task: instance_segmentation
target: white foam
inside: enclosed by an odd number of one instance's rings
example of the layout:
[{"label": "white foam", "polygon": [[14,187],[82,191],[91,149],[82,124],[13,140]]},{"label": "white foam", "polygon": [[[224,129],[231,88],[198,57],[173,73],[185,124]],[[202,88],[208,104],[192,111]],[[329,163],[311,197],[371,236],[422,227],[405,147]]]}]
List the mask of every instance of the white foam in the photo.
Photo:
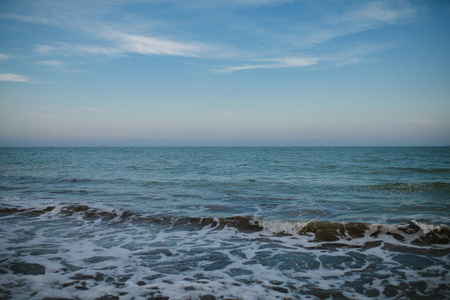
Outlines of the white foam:
[{"label": "white foam", "polygon": [[[312,289],[328,291],[342,291],[344,296],[361,299],[367,296],[358,292],[353,285],[363,284],[364,288],[378,290],[380,298],[384,298],[383,282],[387,278],[392,285],[412,285],[421,280],[430,285],[426,293],[432,294],[443,284],[450,279],[447,271],[450,265],[449,258],[445,256],[429,257],[435,263],[422,271],[429,273],[428,278],[420,278],[417,270],[396,260],[399,253],[388,249],[383,244],[369,248],[362,247],[366,241],[380,240],[369,235],[379,229],[373,226],[362,238],[338,241],[351,247],[323,247],[326,243],[311,241],[311,237],[297,234],[308,222],[269,221],[255,218],[255,223],[263,227],[264,231],[245,233],[232,227],[206,226],[196,230],[188,230],[156,224],[92,220],[86,219],[83,212],[67,215],[55,213],[63,208],[58,207],[36,218],[24,218],[19,214],[13,215],[14,220],[1,218],[0,256],[11,262],[18,261],[43,265],[46,271],[44,275],[32,275],[14,274],[9,271],[0,278],[0,287],[12,286],[11,291],[17,299],[42,299],[46,297],[77,297],[85,299],[95,299],[102,296],[126,293],[121,299],[136,299],[149,297],[150,292],[175,299],[197,299],[208,293],[219,298],[266,299],[301,298],[315,298]],[[402,243],[386,234],[395,231],[395,226],[381,228],[383,241]],[[372,274],[362,282],[361,274]],[[288,233],[290,236],[278,236],[273,233]],[[46,247],[57,252],[45,252]],[[3,263],[2,267],[7,270],[9,265]],[[92,279],[101,274],[102,279]],[[87,279],[75,279],[82,275]],[[91,210],[101,212],[99,207]],[[39,255],[30,253],[42,251]],[[87,288],[86,292],[78,288]],[[403,247],[410,247],[406,242]]]},{"label": "white foam", "polygon": [[434,231],[432,230],[440,229],[441,227],[437,225],[433,224],[429,224],[413,220],[413,223],[419,227],[421,231],[425,234],[429,234],[427,233]]},{"label": "white foam", "polygon": [[306,221],[287,221],[271,220],[263,219],[256,217],[254,219],[255,224],[256,224],[269,231],[274,234],[285,233],[283,234],[297,235],[301,229],[302,229],[309,223]]}]

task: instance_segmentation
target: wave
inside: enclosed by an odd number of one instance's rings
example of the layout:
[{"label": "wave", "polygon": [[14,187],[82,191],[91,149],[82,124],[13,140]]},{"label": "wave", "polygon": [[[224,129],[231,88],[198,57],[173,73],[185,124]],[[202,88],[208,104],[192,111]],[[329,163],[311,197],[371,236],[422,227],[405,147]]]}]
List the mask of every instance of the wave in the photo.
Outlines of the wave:
[{"label": "wave", "polygon": [[314,237],[313,241],[320,242],[331,242],[343,240],[349,241],[360,238],[378,238],[385,239],[386,236],[390,236],[399,242],[403,242],[417,246],[442,245],[449,245],[450,241],[450,227],[443,225],[424,223],[413,220],[404,225],[394,224],[373,224],[358,222],[344,222],[312,221],[303,222],[293,221],[276,221],[260,219],[256,219],[257,224],[275,234],[300,235],[304,235]]},{"label": "wave", "polygon": [[323,220],[301,221],[271,220],[253,216],[238,216],[222,218],[214,217],[176,217],[164,215],[149,215],[127,211],[105,208],[98,208],[85,205],[51,205],[31,208],[0,206],[0,215],[19,214],[31,217],[58,217],[65,218],[80,214],[86,221],[100,220],[107,222],[134,222],[144,224],[156,224],[177,230],[199,230],[208,227],[212,230],[220,230],[230,226],[244,233],[266,232],[274,236],[306,237],[312,242],[346,242],[359,240],[368,241],[381,241],[399,243],[417,246],[450,246],[450,226],[421,222],[414,220],[407,221],[406,224],[373,224],[361,222],[332,222]]}]

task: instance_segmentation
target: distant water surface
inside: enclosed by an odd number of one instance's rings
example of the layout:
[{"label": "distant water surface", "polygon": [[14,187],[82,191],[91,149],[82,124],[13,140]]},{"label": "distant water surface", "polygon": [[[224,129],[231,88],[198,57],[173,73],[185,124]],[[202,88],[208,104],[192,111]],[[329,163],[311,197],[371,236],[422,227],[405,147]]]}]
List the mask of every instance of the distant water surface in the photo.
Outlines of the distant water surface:
[{"label": "distant water surface", "polygon": [[240,147],[118,148],[100,147],[96,148],[0,148],[0,299],[42,299],[46,298],[99,299],[104,296],[110,299],[131,299],[163,297],[174,299],[199,299],[203,297],[222,299],[319,299],[390,298],[395,299],[450,298],[450,244],[450,147]]}]

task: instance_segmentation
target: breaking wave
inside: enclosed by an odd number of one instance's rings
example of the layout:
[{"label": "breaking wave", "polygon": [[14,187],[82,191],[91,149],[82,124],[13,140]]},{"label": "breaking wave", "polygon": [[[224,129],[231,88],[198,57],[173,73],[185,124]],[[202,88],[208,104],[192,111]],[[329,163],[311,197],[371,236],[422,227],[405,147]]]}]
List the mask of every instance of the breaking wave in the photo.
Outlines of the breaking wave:
[{"label": "breaking wave", "polygon": [[159,215],[150,215],[121,210],[93,207],[86,205],[51,205],[32,208],[14,207],[0,207],[0,214],[21,214],[29,216],[38,216],[58,218],[78,215],[88,221],[101,220],[107,222],[134,222],[142,224],[158,224],[175,229],[192,230],[200,230],[208,226],[211,230],[220,230],[230,226],[244,233],[264,231],[276,236],[301,236],[308,237],[313,242],[326,242],[349,241],[360,239],[371,240],[378,239],[389,241],[395,241],[416,246],[429,246],[436,245],[445,246],[450,244],[450,226],[422,222],[415,220],[408,221],[404,224],[374,224],[359,222],[334,222],[318,220],[303,221],[275,220],[266,219],[255,216],[237,216],[224,218],[212,217],[178,217]]}]

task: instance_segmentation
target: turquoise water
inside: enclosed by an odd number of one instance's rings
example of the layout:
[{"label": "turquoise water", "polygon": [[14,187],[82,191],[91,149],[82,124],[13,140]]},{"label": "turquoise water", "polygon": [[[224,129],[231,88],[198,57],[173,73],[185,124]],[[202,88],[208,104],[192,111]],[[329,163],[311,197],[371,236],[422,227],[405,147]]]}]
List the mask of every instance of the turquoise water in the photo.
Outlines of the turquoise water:
[{"label": "turquoise water", "polygon": [[7,299],[42,299],[47,298],[90,299],[134,299],[162,297],[173,299],[198,299],[207,297],[221,299],[297,299],[412,298],[431,297],[442,299],[449,298],[450,147],[320,147],[118,148],[100,147],[96,148],[0,148],[0,155],[0,285],[0,297]]}]

